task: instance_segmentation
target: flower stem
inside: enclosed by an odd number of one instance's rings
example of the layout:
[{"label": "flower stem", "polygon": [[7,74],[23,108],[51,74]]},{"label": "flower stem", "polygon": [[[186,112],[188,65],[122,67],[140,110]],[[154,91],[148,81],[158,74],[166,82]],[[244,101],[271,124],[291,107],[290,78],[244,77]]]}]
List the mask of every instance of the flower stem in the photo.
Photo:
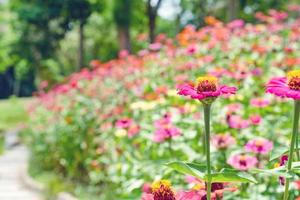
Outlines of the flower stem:
[{"label": "flower stem", "polygon": [[[287,168],[287,173],[289,173],[291,171],[293,158],[295,142],[296,139],[298,139],[297,134],[298,136],[298,125],[299,121],[300,105],[300,101],[296,100],[295,101],[294,115],[293,122],[293,130],[291,138],[289,154]],[[284,196],[284,200],[288,200],[289,191],[289,187],[290,179],[286,178],[285,187]]]},{"label": "flower stem", "polygon": [[209,200],[211,199],[211,173],[210,156],[210,114],[211,104],[204,104],[204,113],[205,131],[205,139],[206,151],[206,155],[207,165],[206,163],[207,171],[207,178],[208,176],[207,185],[207,190],[206,199]]}]

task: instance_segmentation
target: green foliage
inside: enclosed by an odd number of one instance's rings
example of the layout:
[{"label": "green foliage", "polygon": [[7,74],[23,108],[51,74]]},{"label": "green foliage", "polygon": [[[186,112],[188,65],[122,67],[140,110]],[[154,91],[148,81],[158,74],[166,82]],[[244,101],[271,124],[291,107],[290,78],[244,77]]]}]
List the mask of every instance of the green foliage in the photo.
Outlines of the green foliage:
[{"label": "green foliage", "polygon": [[[212,182],[232,182],[249,183],[249,182],[253,183],[257,183],[257,181],[249,174],[248,173],[232,169],[228,169],[224,168],[218,172],[212,172],[211,177]],[[181,173],[191,175],[200,179],[201,180],[207,180],[206,169],[205,165],[196,163],[188,163],[182,162],[176,161],[178,162],[172,162],[167,164],[167,166],[172,168]]]},{"label": "green foliage", "polygon": [[28,114],[26,111],[26,107],[31,100],[30,98],[12,98],[8,100],[0,100],[0,130],[7,130],[11,128],[14,128],[21,123],[25,123],[28,119]]}]

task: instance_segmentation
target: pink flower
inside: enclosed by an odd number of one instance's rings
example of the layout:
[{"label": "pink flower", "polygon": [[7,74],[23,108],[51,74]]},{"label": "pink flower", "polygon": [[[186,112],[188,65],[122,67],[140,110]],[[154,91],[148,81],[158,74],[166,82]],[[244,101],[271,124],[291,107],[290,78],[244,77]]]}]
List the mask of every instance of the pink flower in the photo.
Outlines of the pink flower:
[{"label": "pink flower", "polygon": [[153,43],[149,45],[149,49],[152,51],[158,51],[162,48],[162,44],[160,43]]},{"label": "pink flower", "polygon": [[241,28],[243,27],[245,23],[244,22],[244,21],[240,19],[235,19],[237,20],[234,20],[227,24],[228,27],[232,29]]},{"label": "pink flower", "polygon": [[250,102],[253,107],[263,108],[264,107],[268,106],[270,103],[270,101],[266,99],[262,98],[254,98],[253,100],[252,98]]},{"label": "pink flower", "polygon": [[273,148],[273,143],[270,141],[266,139],[262,138],[256,138],[258,139],[253,139],[247,142],[247,144],[245,146],[245,150],[251,152],[259,154],[266,154],[270,152]]},{"label": "pink flower", "polygon": [[123,59],[129,56],[129,54],[128,50],[124,49],[120,51],[118,55],[120,59]]},{"label": "pink flower", "polygon": [[233,167],[234,168],[240,170],[247,170],[253,167],[257,164],[258,160],[254,157],[248,155],[240,154],[235,154],[228,159],[227,163]]},{"label": "pink flower", "polygon": [[270,80],[267,85],[266,92],[273,94],[277,96],[282,97],[291,98],[295,100],[300,100],[300,70],[296,70],[294,71],[290,71],[287,75],[287,77],[276,77]]},{"label": "pink flower", "polygon": [[152,193],[152,187],[150,183],[144,183],[142,188],[142,192],[145,193],[150,194],[148,193]]},{"label": "pink flower", "polygon": [[133,121],[134,120],[127,118],[123,118],[125,119],[121,119],[116,122],[116,127],[119,128],[128,128],[132,125]]},{"label": "pink flower", "polygon": [[188,46],[186,50],[186,54],[188,55],[192,55],[196,53],[197,52],[197,48],[195,44],[192,44]]},{"label": "pink flower", "polygon": [[251,115],[249,118],[252,124],[255,125],[259,125],[261,121],[261,119],[260,115]]},{"label": "pink flower", "polygon": [[242,108],[241,104],[237,103],[232,103],[234,104],[229,104],[227,107],[227,114],[230,114],[235,113],[241,109]]},{"label": "pink flower", "polygon": [[204,191],[182,191],[177,194],[177,198],[175,199],[180,200],[199,200],[206,199],[206,192]]},{"label": "pink flower", "polygon": [[163,118],[156,121],[155,122],[154,124],[156,128],[156,131],[155,131],[153,140],[156,142],[160,143],[166,141],[164,140],[170,139],[174,137],[179,136],[181,133],[179,129],[172,124],[171,120],[171,116],[169,114],[165,114]]},{"label": "pink flower", "polygon": [[229,126],[230,127],[236,129],[243,129],[249,127],[249,121],[247,120],[242,119],[242,117],[237,115],[229,115],[228,117],[228,121],[227,119]]},{"label": "pink flower", "polygon": [[235,138],[227,134],[217,134],[212,137],[212,144],[218,149],[226,149],[231,146],[235,144],[236,142]]},{"label": "pink flower", "polygon": [[207,76],[203,77],[199,77],[196,84],[186,84],[188,83],[183,84],[178,87],[178,94],[181,95],[185,96],[189,96],[194,99],[203,100],[208,99],[208,98],[213,100],[214,99],[221,95],[230,94],[235,94],[236,92],[236,88],[234,87],[230,87],[223,85],[218,86],[217,81],[219,80],[215,77],[211,76]]}]

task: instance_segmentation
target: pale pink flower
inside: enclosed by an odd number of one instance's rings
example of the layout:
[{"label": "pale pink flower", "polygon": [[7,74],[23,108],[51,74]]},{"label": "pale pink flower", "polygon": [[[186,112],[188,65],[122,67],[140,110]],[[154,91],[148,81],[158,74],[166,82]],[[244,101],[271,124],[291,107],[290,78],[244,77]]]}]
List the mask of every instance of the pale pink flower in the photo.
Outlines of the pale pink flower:
[{"label": "pale pink flower", "polygon": [[241,154],[236,154],[232,156],[227,160],[228,164],[232,166],[234,168],[240,170],[247,170],[251,168],[255,167],[258,161],[255,157],[249,155]]},{"label": "pale pink flower", "polygon": [[250,102],[251,106],[261,108],[268,106],[270,103],[270,101],[266,99],[262,98],[254,98],[253,100],[252,98]]},{"label": "pale pink flower", "polygon": [[251,152],[259,154],[268,154],[273,148],[273,143],[270,141],[264,138],[256,138],[256,139],[249,140],[245,146],[245,150]]},{"label": "pale pink flower", "polygon": [[228,117],[228,121],[227,119],[229,126],[230,127],[236,129],[243,129],[249,127],[250,124],[248,120],[243,119],[241,116],[237,115],[229,115]]},{"label": "pale pink flower", "polygon": [[231,146],[235,144],[236,144],[236,142],[235,138],[227,134],[218,134],[213,136],[212,137],[212,144],[218,149],[226,149]]}]

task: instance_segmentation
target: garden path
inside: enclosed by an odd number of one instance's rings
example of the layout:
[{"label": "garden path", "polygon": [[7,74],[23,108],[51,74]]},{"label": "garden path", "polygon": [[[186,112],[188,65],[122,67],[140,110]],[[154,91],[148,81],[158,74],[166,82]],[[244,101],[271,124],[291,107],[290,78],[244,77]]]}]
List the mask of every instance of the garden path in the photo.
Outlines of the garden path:
[{"label": "garden path", "polygon": [[28,151],[24,146],[18,143],[17,134],[17,130],[9,132],[5,135],[7,135],[6,140],[6,149],[3,155],[0,156],[0,200],[40,200],[42,199],[38,193],[26,187],[21,177],[28,160],[28,155],[29,157]]}]

